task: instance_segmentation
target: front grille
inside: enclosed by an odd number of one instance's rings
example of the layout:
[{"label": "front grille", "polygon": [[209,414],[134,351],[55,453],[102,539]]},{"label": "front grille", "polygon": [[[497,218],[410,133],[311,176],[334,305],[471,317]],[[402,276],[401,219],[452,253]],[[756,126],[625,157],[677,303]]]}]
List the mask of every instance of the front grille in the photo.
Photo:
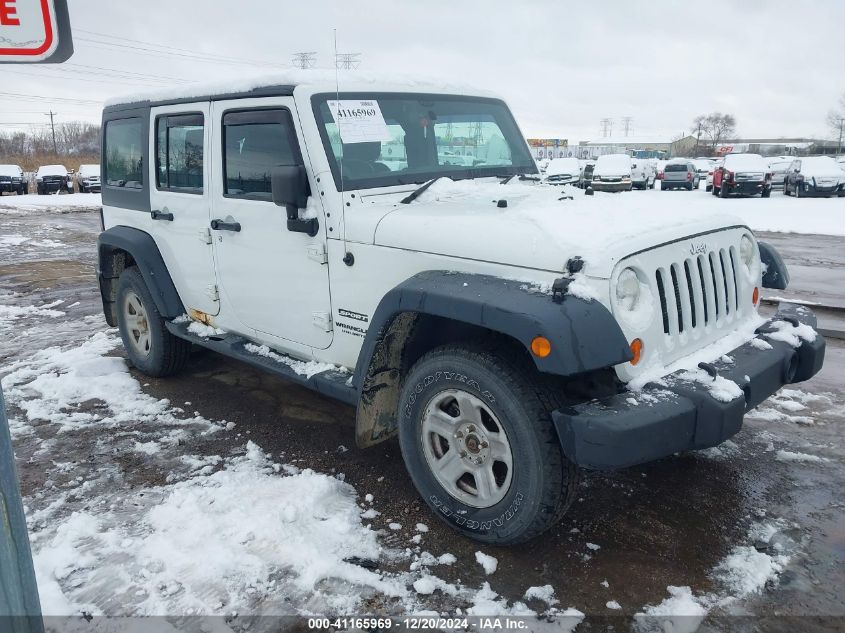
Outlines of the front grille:
[{"label": "front grille", "polygon": [[733,318],[739,306],[738,284],[735,248],[712,250],[655,270],[656,282],[661,308],[664,334],[671,336],[676,336],[685,332],[700,330],[727,319]]}]

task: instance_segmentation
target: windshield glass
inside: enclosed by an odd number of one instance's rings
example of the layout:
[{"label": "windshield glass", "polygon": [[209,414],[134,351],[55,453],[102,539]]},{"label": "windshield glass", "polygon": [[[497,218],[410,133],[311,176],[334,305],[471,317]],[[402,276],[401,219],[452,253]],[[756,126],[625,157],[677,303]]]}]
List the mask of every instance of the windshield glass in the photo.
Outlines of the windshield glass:
[{"label": "windshield glass", "polygon": [[[340,188],[342,175],[344,189],[368,188],[421,183],[436,177],[447,177],[454,180],[490,176],[504,176],[537,172],[536,166],[510,112],[503,102],[495,99],[425,94],[392,93],[340,93],[339,102],[335,94],[314,95],[314,111],[336,184]],[[341,119],[340,130],[335,119]]]}]

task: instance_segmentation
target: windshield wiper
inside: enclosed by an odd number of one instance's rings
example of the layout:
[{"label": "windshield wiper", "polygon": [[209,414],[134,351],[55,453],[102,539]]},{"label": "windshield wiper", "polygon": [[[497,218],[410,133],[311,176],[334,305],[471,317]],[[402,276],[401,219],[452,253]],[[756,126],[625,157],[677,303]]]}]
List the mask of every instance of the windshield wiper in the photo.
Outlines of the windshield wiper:
[{"label": "windshield wiper", "polygon": [[505,179],[500,182],[500,184],[505,185],[509,183],[513,178],[517,178],[521,181],[528,181],[537,182],[542,179],[534,175],[524,174],[512,174],[505,176],[498,176]]},{"label": "windshield wiper", "polygon": [[423,193],[433,184],[443,176],[438,176],[428,181],[400,201],[401,204],[410,204],[415,200]]}]

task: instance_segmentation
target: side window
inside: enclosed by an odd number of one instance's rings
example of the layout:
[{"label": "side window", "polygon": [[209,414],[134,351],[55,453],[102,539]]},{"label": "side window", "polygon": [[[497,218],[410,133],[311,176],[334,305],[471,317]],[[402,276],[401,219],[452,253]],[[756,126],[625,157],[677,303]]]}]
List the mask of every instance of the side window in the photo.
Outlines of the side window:
[{"label": "side window", "polygon": [[107,186],[131,189],[141,189],[143,185],[143,141],[142,134],[143,128],[141,119],[137,118],[107,121],[105,131],[105,182]]},{"label": "side window", "polygon": [[202,114],[181,114],[157,117],[156,128],[156,185],[158,189],[192,193],[203,193],[203,176],[204,134]]},{"label": "side window", "polygon": [[302,162],[290,114],[286,109],[272,110],[230,111],[223,115],[223,160],[224,196],[271,201],[271,171],[276,166],[300,164]]}]

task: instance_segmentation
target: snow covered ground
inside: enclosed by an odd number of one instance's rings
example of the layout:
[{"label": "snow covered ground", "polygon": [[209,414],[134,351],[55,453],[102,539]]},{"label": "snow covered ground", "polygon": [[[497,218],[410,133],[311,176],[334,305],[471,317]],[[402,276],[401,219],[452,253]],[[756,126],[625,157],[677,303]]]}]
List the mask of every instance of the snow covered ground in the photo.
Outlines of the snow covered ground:
[{"label": "snow covered ground", "polygon": [[44,195],[30,194],[22,196],[0,196],[0,215],[17,215],[32,212],[46,212],[67,213],[98,210],[102,205],[101,195],[93,193],[75,193],[73,194],[60,194]]},{"label": "snow covered ground", "polygon": [[[271,450],[250,421],[200,413],[190,390],[179,393],[179,399],[151,395],[161,386],[128,371],[117,334],[100,316],[93,276],[60,277],[73,261],[90,270],[97,221],[91,217],[89,243],[80,242],[85,215],[50,218],[58,207],[12,208],[0,222],[0,377],[9,406],[44,612],[51,615],[103,614],[110,615],[217,616],[218,631],[242,630],[238,619],[249,615],[387,613],[526,616],[534,631],[551,621],[555,630],[570,631],[588,614],[633,616],[639,630],[693,631],[708,615],[738,612],[779,584],[786,571],[803,579],[801,563],[811,550],[809,512],[789,501],[764,506],[755,493],[746,498],[728,482],[751,476],[750,490],[774,486],[770,471],[788,474],[799,488],[843,470],[843,447],[835,429],[845,418],[845,400],[839,387],[829,391],[784,390],[748,416],[748,431],[723,445],[677,463],[671,461],[616,476],[597,475],[586,482],[583,497],[558,531],[524,548],[497,550],[457,539],[424,510],[425,525],[394,510],[394,499],[406,482],[376,494],[378,470],[352,484],[342,468],[319,467],[305,454],[283,444]],[[712,543],[717,553],[698,551],[692,560],[707,560],[691,574],[674,561],[706,536],[695,532],[700,523],[734,505],[739,508]],[[669,212],[676,197],[732,207],[776,201],[706,199],[702,192],[631,192],[612,199],[653,201]],[[275,409],[263,409],[260,390],[251,387],[249,411],[282,425]],[[719,499],[701,512],[689,495]],[[220,383],[232,399],[244,396],[239,387]],[[706,490],[708,480],[722,476],[718,491]],[[320,396],[312,395],[299,406],[318,407]],[[666,538],[655,544],[648,533],[652,530]],[[656,586],[644,600],[640,585]],[[685,479],[685,469],[707,473]],[[336,436],[349,437],[350,429],[340,427]],[[626,513],[625,500],[633,496],[634,504]],[[192,378],[195,389],[208,378]]]}]

